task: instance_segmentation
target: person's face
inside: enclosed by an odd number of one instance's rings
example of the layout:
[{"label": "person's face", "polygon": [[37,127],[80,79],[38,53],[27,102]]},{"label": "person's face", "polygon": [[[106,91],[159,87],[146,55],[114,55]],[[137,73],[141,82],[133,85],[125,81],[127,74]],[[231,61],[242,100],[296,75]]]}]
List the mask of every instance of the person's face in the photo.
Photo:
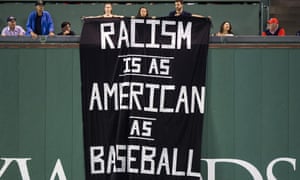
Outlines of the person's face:
[{"label": "person's face", "polygon": [[16,26],[16,21],[14,20],[12,20],[8,22],[8,25],[10,29],[14,29]]},{"label": "person's face", "polygon": [[105,4],[104,10],[105,14],[112,14],[112,5],[110,4]]},{"label": "person's face", "polygon": [[273,24],[269,24],[269,29],[272,31],[276,29],[278,25],[275,23],[271,23]]},{"label": "person's face", "polygon": [[37,12],[40,14],[42,13],[44,9],[44,5],[36,5],[35,7]]},{"label": "person's face", "polygon": [[141,17],[146,17],[147,15],[147,9],[146,8],[142,8],[141,7],[140,12]]},{"label": "person's face", "polygon": [[70,24],[67,24],[63,29],[63,31],[70,31],[71,29],[71,28]]},{"label": "person's face", "polygon": [[230,23],[226,22],[223,26],[223,28],[225,31],[229,31],[230,29]]},{"label": "person's face", "polygon": [[183,4],[180,2],[175,2],[175,10],[177,11],[181,11],[183,8]]}]

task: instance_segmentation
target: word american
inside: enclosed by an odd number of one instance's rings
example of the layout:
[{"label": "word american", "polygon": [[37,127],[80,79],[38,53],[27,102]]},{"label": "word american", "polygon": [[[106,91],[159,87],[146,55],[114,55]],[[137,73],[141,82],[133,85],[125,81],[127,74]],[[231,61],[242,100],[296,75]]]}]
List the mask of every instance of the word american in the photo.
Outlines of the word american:
[{"label": "word american", "polygon": [[[109,22],[100,24],[100,35],[101,49],[108,49],[106,48],[115,49],[120,49],[121,47],[146,48],[176,49],[181,49],[184,47],[187,49],[191,49],[192,27],[192,22],[187,22],[171,20],[166,20],[144,19],[131,19],[129,25],[127,25],[123,19],[119,22]],[[136,36],[138,24],[148,26],[152,29],[146,36],[150,36],[149,42],[137,42]],[[157,32],[160,32],[160,36],[167,39],[164,43],[160,43],[156,42]],[[116,23],[120,23],[118,28],[116,27]],[[129,28],[130,25],[130,31],[128,30]]]},{"label": "word american", "polygon": [[[150,112],[175,113],[183,112],[187,114],[199,112],[204,115],[205,95],[205,88],[203,85],[199,91],[198,86],[187,87],[189,86],[182,86],[178,87],[174,85],[165,85],[145,83],[135,82],[106,83],[105,82],[101,88],[98,83],[94,82],[92,86],[89,109],[91,111],[95,110],[102,111],[112,110],[112,109],[116,111],[121,110],[133,110],[133,109],[141,111]],[[167,97],[176,97],[176,107],[167,107]],[[148,103],[144,104],[141,103],[141,99],[145,99],[145,94],[149,94]],[[108,105],[111,101],[112,107]]]}]

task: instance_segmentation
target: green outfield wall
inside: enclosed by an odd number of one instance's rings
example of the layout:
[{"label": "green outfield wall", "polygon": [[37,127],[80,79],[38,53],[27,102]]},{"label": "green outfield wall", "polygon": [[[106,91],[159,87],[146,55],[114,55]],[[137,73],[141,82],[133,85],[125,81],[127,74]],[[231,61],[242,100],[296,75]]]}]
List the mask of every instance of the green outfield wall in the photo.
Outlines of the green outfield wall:
[{"label": "green outfield wall", "polygon": [[[269,179],[274,175],[279,180],[300,180],[300,172],[297,168],[299,164],[300,154],[300,79],[300,43],[294,43],[225,43],[220,42],[210,44],[207,71],[207,102],[204,126],[202,170],[203,180],[249,180]],[[32,180],[43,180],[58,179],[64,175],[68,180],[84,180],[83,141],[81,106],[79,43],[7,43],[1,42],[0,48],[0,180],[17,180],[28,176]]]}]

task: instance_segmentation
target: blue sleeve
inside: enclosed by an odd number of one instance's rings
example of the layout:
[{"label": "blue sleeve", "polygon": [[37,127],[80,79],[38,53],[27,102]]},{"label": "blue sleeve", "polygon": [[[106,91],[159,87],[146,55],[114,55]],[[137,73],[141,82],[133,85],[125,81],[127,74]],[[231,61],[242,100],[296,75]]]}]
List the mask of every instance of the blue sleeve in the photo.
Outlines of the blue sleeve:
[{"label": "blue sleeve", "polygon": [[35,25],[34,23],[34,19],[33,21],[34,17],[34,12],[31,12],[28,17],[26,25],[26,35],[30,35],[31,32],[35,30],[33,30]]}]

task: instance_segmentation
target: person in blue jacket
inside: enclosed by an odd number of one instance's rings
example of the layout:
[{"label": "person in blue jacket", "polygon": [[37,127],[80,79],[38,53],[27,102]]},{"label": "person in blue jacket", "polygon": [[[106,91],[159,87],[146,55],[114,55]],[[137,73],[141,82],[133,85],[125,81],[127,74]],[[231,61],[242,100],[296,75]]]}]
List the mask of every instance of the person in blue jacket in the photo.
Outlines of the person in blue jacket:
[{"label": "person in blue jacket", "polygon": [[36,38],[39,36],[37,35],[46,35],[53,36],[55,35],[54,30],[54,25],[53,21],[49,12],[44,10],[44,4],[43,0],[37,0],[35,4],[35,8],[36,10],[31,12],[28,17],[27,23],[26,24],[26,28],[27,30],[26,35],[30,35],[31,37]]}]

